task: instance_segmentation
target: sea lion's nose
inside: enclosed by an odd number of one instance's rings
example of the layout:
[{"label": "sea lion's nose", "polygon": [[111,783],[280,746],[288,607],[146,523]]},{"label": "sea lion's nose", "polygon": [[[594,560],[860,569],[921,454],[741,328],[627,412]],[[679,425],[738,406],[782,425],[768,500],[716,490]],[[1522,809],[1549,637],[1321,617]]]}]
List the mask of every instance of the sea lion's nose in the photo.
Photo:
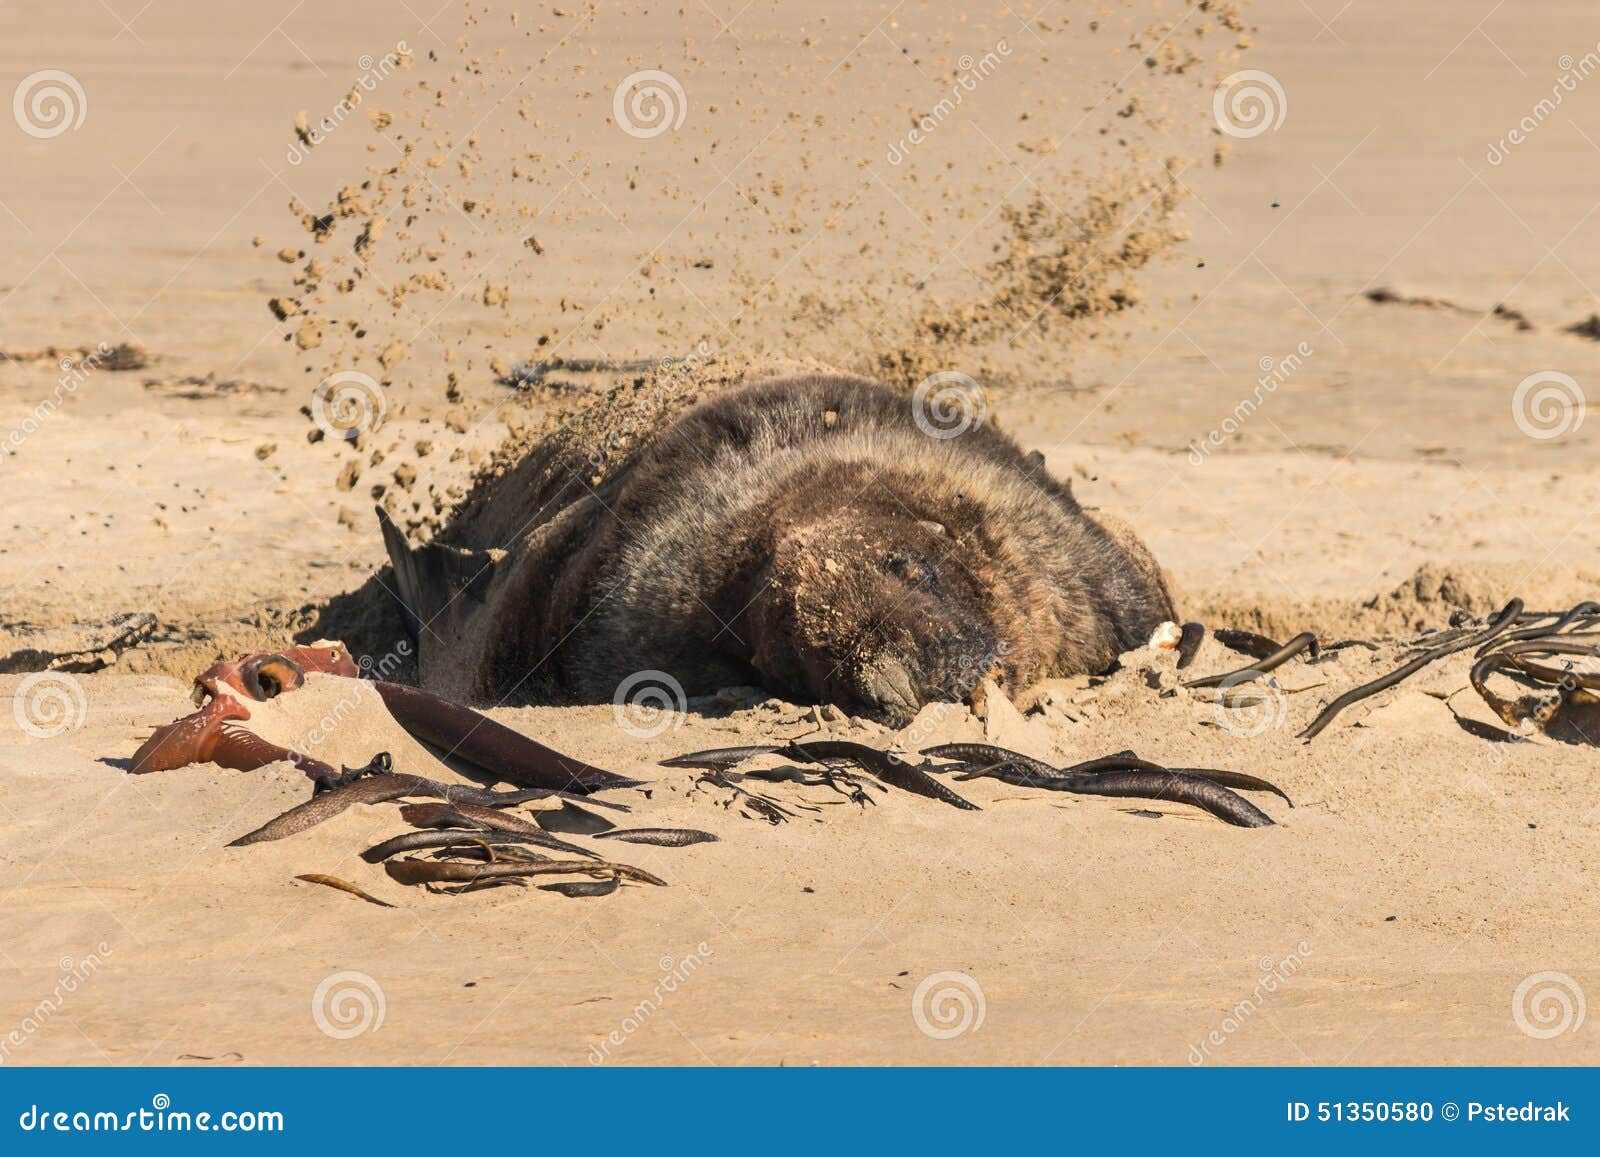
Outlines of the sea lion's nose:
[{"label": "sea lion's nose", "polygon": [[897,658],[881,657],[863,671],[860,679],[861,691],[870,703],[894,716],[913,716],[922,705],[907,668]]}]

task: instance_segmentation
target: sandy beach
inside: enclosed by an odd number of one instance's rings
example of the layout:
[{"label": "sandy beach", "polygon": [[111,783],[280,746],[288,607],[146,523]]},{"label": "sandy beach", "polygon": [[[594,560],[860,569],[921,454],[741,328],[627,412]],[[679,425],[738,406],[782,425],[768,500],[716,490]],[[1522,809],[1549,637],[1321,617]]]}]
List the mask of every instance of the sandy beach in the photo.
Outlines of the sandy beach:
[{"label": "sandy beach", "polygon": [[[1600,378],[1596,173],[1600,173],[1600,16],[1577,0],[1522,14],[1439,3],[1041,4],[445,5],[158,4],[136,14],[20,1],[0,61],[15,113],[0,128],[0,882],[0,1064],[1114,1064],[1118,1065],[1595,1064],[1600,1048],[1584,995],[1600,992],[1600,937],[1588,909],[1600,855],[1595,746],[1487,741],[1468,650],[1349,710],[1310,744],[1295,738],[1326,702],[1405,659],[1405,640],[1517,599],[1543,610],[1600,597],[1600,422],[1586,412]],[[150,731],[190,711],[190,681],[217,660],[336,635],[371,662],[406,650],[399,617],[372,579],[387,563],[372,505],[425,538],[495,458],[585,412],[642,371],[588,368],[663,357],[710,383],[793,363],[866,374],[907,389],[937,370],[972,375],[993,420],[1092,506],[1132,524],[1170,574],[1182,618],[1271,635],[1374,642],[1283,667],[1259,704],[1232,712],[1180,682],[1171,651],[1132,650],[1112,674],[925,712],[905,730],[736,687],[631,727],[613,705],[484,705],[492,719],[649,788],[609,793],[634,826],[701,828],[719,840],[680,849],[572,839],[667,881],[586,899],[512,886],[452,896],[399,885],[359,852],[407,829],[394,802],[362,806],[273,844],[226,846],[310,794],[294,766],[127,773]],[[793,815],[773,825],[668,756],[811,734],[884,745],[985,739],[1062,765],[1128,749],[1169,766],[1227,768],[1270,779],[1294,801],[1252,795],[1276,826],[1244,831],[1184,805],[1069,795],[978,779],[956,784],[978,812],[891,790],[862,805],[824,786],[761,785]],[[410,741],[368,704],[327,750],[353,764]],[[1208,637],[1192,671],[1211,675],[1249,661]],[[325,403],[336,377],[361,402],[354,432]],[[297,879],[315,872],[349,880],[392,908]],[[1244,83],[1264,124],[1225,102]]]}]

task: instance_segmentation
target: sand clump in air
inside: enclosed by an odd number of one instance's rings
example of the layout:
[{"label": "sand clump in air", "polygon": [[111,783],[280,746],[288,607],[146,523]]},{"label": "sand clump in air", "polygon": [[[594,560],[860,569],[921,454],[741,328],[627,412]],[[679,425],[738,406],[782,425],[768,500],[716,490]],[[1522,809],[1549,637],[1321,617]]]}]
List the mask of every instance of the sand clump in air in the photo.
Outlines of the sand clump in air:
[{"label": "sand clump in air", "polygon": [[[384,507],[412,529],[434,528],[500,439],[574,409],[610,385],[603,374],[554,372],[535,389],[507,390],[513,366],[693,356],[695,373],[715,359],[792,360],[796,354],[907,386],[952,366],[993,384],[1059,374],[1073,343],[1098,339],[1141,300],[1136,274],[1184,241],[1182,167],[1213,150],[1207,91],[1250,39],[1235,5],[1159,3],[1152,23],[1130,4],[1090,17],[1044,14],[970,24],[927,9],[897,28],[903,50],[927,82],[915,90],[882,75],[895,49],[874,37],[844,55],[861,33],[823,15],[798,50],[792,38],[753,33],[722,53],[690,39],[628,61],[684,75],[684,121],[669,137],[638,139],[633,106],[602,99],[617,82],[552,44],[552,24],[468,4],[458,37],[426,51],[394,51],[377,61],[378,84],[351,87],[344,123],[310,149],[303,115],[293,128],[328,181],[323,201],[288,203],[300,237],[277,253],[295,272],[266,302],[314,382],[356,372],[387,420],[486,442],[470,462],[452,452],[425,462],[403,439],[381,440],[366,426],[330,439],[322,422],[307,431],[341,461],[328,476],[351,490],[352,460]],[[1061,38],[1104,44],[1103,64],[1065,91],[1003,87],[1003,69],[1044,67]],[[567,13],[566,36],[583,43],[617,43],[630,19],[626,6]],[[585,248],[633,246],[636,275],[619,284],[592,284],[583,272]],[[646,146],[669,147],[695,163],[658,171]],[[744,93],[734,101],[695,101],[696,85]],[[697,179],[714,161],[719,172],[744,158],[721,184]]]}]

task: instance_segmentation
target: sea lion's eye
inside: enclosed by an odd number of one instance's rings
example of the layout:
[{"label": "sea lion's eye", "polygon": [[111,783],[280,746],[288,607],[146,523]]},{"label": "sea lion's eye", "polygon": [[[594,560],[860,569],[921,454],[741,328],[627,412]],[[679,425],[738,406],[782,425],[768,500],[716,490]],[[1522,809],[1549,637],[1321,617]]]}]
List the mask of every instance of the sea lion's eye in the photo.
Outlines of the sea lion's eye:
[{"label": "sea lion's eye", "polygon": [[922,553],[913,549],[905,548],[891,551],[885,555],[880,564],[882,570],[916,589],[937,594],[939,583],[937,567]]}]

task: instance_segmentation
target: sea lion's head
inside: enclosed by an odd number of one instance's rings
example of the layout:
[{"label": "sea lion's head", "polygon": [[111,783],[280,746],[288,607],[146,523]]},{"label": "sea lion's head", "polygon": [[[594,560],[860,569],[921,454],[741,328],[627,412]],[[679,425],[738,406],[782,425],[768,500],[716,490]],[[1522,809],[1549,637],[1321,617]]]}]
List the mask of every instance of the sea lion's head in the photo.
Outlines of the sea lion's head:
[{"label": "sea lion's head", "polygon": [[967,550],[940,525],[902,512],[846,510],[789,532],[775,545],[765,586],[750,614],[755,666],[768,686],[897,725],[905,724],[928,702],[966,700],[984,677],[999,666],[1003,648]]}]

